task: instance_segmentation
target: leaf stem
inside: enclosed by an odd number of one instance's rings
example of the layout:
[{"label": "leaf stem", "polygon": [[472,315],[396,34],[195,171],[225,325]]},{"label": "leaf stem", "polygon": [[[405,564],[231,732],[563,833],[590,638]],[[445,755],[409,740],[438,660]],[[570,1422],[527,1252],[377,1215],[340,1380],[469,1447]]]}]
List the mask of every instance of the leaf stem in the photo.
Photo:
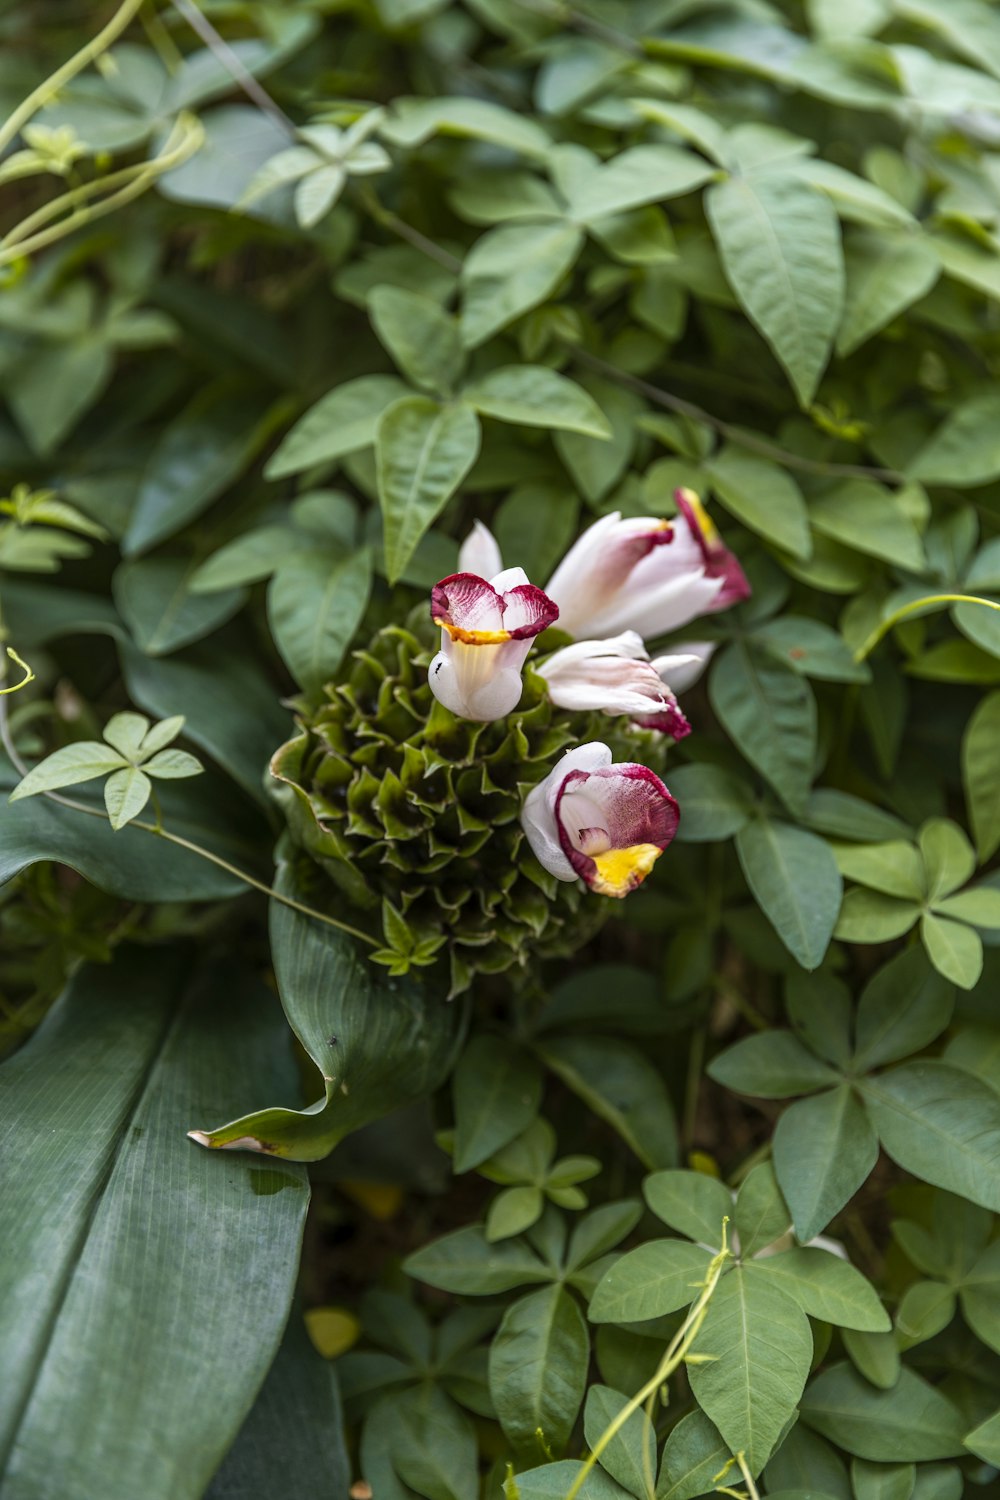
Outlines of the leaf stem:
[{"label": "leaf stem", "polygon": [[955,603],[978,604],[1000,612],[1000,603],[977,596],[954,593],[943,593],[934,595],[929,595],[901,606],[881,621],[854,655],[854,660],[859,663],[864,661],[887,633],[896,625],[910,616],[926,610],[933,610]]}]

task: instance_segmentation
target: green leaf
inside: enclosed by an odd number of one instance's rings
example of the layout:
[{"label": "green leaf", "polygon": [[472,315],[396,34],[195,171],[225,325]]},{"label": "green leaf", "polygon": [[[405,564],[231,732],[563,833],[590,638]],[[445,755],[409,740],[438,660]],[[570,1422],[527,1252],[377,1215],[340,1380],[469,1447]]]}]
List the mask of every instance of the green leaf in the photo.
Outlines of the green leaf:
[{"label": "green leaf", "polygon": [[983,968],[983,949],[982,940],[974,929],[964,924],[926,911],[921,918],[921,936],[929,957],[940,974],[964,990],[972,990],[978,982]]},{"label": "green leaf", "polygon": [[918,835],[918,841],[926,868],[928,897],[932,901],[948,895],[971,878],[976,866],[973,850],[965,834],[957,825],[945,818],[933,818],[923,825]]},{"label": "green leaf", "polygon": [[230,589],[197,596],[190,591],[195,569],[189,557],[154,556],[127,559],[117,568],[113,581],[114,600],[136,643],[144,653],[155,656],[168,654],[213,632],[235,614],[245,602],[246,594],[243,589]]},{"label": "green leaf", "polygon": [[774,462],[748,453],[736,446],[727,446],[705,466],[705,474],[717,498],[736,519],[784,551],[804,560],[811,556],[812,548],[808,512],[799,486],[787,472]]},{"label": "green leaf", "polygon": [[889,1155],[906,1171],[994,1211],[1000,1211],[1000,1098],[987,1084],[945,1062],[927,1061],[903,1064],[882,1075],[868,1078],[861,1084],[870,1116]]},{"label": "green leaf", "polygon": [[44,459],[55,450],[104,390],[112,374],[114,362],[111,348],[97,331],[88,331],[70,342],[51,343],[38,341],[17,361],[17,379],[8,382],[7,401],[36,455]]},{"label": "green leaf", "polygon": [[802,1421],[855,1456],[878,1462],[911,1462],[962,1455],[963,1420],[955,1406],[943,1394],[911,1370],[903,1366],[898,1382],[889,1390],[876,1390],[849,1366],[843,1362],[823,1372],[810,1386],[801,1405]]},{"label": "green leaf", "polygon": [[809,976],[799,973],[789,974],[785,984],[785,1007],[797,1037],[811,1051],[840,1070],[846,1070],[851,1062],[852,1050],[853,1007],[850,990],[844,982],[824,972]]},{"label": "green leaf", "polygon": [[977,887],[971,887],[954,895],[940,899],[935,904],[935,911],[939,914],[954,918],[978,927],[990,930],[1000,928],[1000,890],[985,883]]},{"label": "green leaf", "polygon": [[790,1210],[798,1239],[804,1243],[814,1238],[844,1206],[865,1181],[878,1159],[878,1140],[867,1115],[848,1084],[844,1084],[834,1090],[794,1104],[780,1118],[773,1140],[773,1158],[778,1181]]},{"label": "green leaf", "polygon": [[901,1365],[899,1346],[894,1334],[870,1334],[842,1328],[841,1336],[845,1349],[856,1367],[870,1384],[880,1389],[890,1390],[898,1381]]},{"label": "green leaf", "polygon": [[954,1290],[935,1280],[912,1282],[903,1294],[896,1311],[896,1334],[904,1350],[935,1337],[950,1324],[955,1314],[957,1304]]},{"label": "green leaf", "polygon": [[731,1192],[721,1180],[701,1172],[668,1169],[645,1178],[643,1193],[649,1207],[665,1224],[699,1243],[722,1246],[723,1218],[732,1218],[733,1200]]},{"label": "green leaf", "polygon": [[875,890],[922,904],[927,894],[927,884],[924,863],[917,849],[908,841],[894,840],[883,844],[836,846],[834,851],[838,867],[843,875]]},{"label": "green leaf", "polygon": [[504,1190],[491,1202],[486,1221],[486,1238],[491,1244],[520,1234],[535,1224],[542,1214],[545,1204],[545,1197],[539,1188],[532,1186],[515,1186]]},{"label": "green leaf", "polygon": [[[653,1427],[647,1414],[641,1409],[632,1413],[601,1451],[599,1463],[631,1495],[642,1495],[646,1483],[646,1475],[656,1473],[657,1444]],[[588,1389],[584,1417],[585,1440],[592,1451],[626,1404],[628,1398],[605,1385],[593,1385]]]},{"label": "green leaf", "polygon": [[591,1322],[629,1323],[652,1319],[688,1306],[697,1296],[712,1257],[708,1250],[685,1241],[664,1239],[647,1242],[619,1257],[604,1274],[593,1295],[588,1312]]},{"label": "green leaf", "polygon": [[[446,1393],[431,1386],[386,1398],[391,1411],[389,1454],[397,1476],[419,1493],[454,1498],[471,1493],[476,1485],[478,1468],[476,1439],[471,1424]],[[382,1493],[385,1487],[376,1480]]]},{"label": "green leaf", "polygon": [[751,1035],[737,1042],[713,1059],[708,1068],[709,1076],[726,1087],[753,1096],[769,1098],[786,1098],[816,1091],[838,1082],[839,1074],[807,1049],[790,1031],[772,1029]]},{"label": "green leaf", "polygon": [[677,1137],[673,1109],[661,1074],[643,1054],[622,1041],[609,1037],[569,1036],[546,1041],[538,1050],[543,1062],[628,1144],[647,1168],[673,1166],[677,1158]]},{"label": "green leaf", "polygon": [[862,993],[857,1012],[855,1066],[860,1071],[867,1071],[924,1050],[950,1023],[955,993],[931,967],[919,947],[912,947],[891,959],[876,972]]},{"label": "green leaf", "polygon": [[11,803],[47,791],[83,783],[117,770],[126,764],[124,757],[108,745],[90,741],[80,741],[59,749],[35,765],[24,777],[10,795]]},{"label": "green leaf", "polygon": [[112,828],[117,831],[138,816],[146,806],[152,791],[152,786],[147,776],[136,767],[128,767],[112,773],[105,784],[104,791],[105,803]]},{"label": "green leaf", "polygon": [[754,798],[747,784],[721,768],[708,764],[691,764],[672,769],[670,775],[670,788],[684,810],[677,834],[678,843],[714,843],[733,836],[745,826],[753,812]]},{"label": "green leaf", "polygon": [[[30,1042],[0,1072],[5,1127],[2,1210],[5,1252],[0,1279],[0,1320],[4,1348],[17,1351],[0,1396],[0,1461],[8,1488],[37,1493],[72,1489],[117,1500],[199,1500],[229,1446],[275,1353],[291,1300],[308,1193],[305,1171],[292,1165],[264,1168],[249,1155],[220,1162],[194,1150],[182,1132],[191,1112],[212,1095],[239,1109],[256,1089],[295,1090],[295,1073],[280,1016],[267,989],[227,971],[210,974],[187,997],[177,952],[118,950],[113,966],[84,969]],[[156,1378],[142,1379],[126,1350],[138,1327]],[[155,1465],[150,1465],[149,1432],[166,1442]],[[259,1294],[252,1318],[246,1316],[248,1286]]]},{"label": "green leaf", "polygon": [[773,1167],[770,1162],[759,1162],[748,1174],[741,1185],[736,1199],[735,1220],[741,1255],[744,1261],[773,1244],[790,1230],[791,1216],[777,1184]]},{"label": "green leaf", "polygon": [[204,769],[196,757],[187,752],[175,749],[169,749],[155,753],[149,760],[143,760],[143,769],[146,774],[155,778],[171,780],[182,779],[195,775],[202,774]]},{"label": "green leaf", "polygon": [[[356,952],[352,938],[274,901],[271,911],[271,943],[277,983],[288,1020],[323,1079],[323,1095],[305,1111],[268,1107],[217,1128],[194,1133],[199,1143],[212,1149],[244,1149],[302,1161],[320,1160],[353,1130],[433,1091],[451,1068],[462,1025],[458,1006],[447,1006],[411,980],[390,981]],[[279,866],[277,888],[290,895],[298,889],[290,870]]]},{"label": "green leaf", "polygon": [[496,369],[463,390],[463,400],[483,415],[510,423],[565,430],[600,439],[610,439],[611,428],[597,404],[582,387],[544,366],[526,365],[509,365]]},{"label": "green leaf", "polygon": [[473,349],[551,295],[574,263],[585,240],[582,231],[570,223],[558,222],[532,225],[507,225],[489,231],[481,237],[465,260],[462,271],[464,298],[461,325],[464,345]]},{"label": "green leaf", "polygon": [[464,96],[437,97],[402,97],[393,99],[392,113],[380,125],[380,136],[394,144],[409,147],[421,145],[435,134],[480,140],[533,157],[545,157],[552,143],[546,130],[532,119],[487,100]]},{"label": "green leaf", "polygon": [[188,583],[190,593],[194,595],[213,593],[256,582],[270,576],[284,557],[302,548],[304,538],[290,526],[275,525],[261,527],[248,532],[221,547],[193,570]]},{"label": "green leaf", "polygon": [[[350,1474],[335,1367],[312,1347],[301,1316],[294,1309],[275,1361],[237,1437],[205,1495],[205,1500],[257,1500],[263,1494],[281,1494],[285,1500],[314,1500],[326,1485],[333,1493],[348,1493]],[[294,1429],[298,1440],[289,1444],[288,1433]]]},{"label": "green leaf", "polygon": [[839,1326],[870,1332],[888,1332],[891,1326],[889,1317],[872,1285],[855,1267],[835,1254],[823,1249],[805,1246],[792,1248],[755,1263],[752,1271],[776,1279],[786,1293],[793,1298],[809,1316]]},{"label": "green leaf", "polygon": [[827,197],[793,178],[767,175],[754,178],[735,177],[711,187],[705,197],[706,214],[728,279],[743,308],[784,367],[803,407],[811,402],[827,362],[843,305],[844,271],[837,216]]},{"label": "green leaf", "polygon": [[359,377],[337,386],[306,412],[286,435],[265,467],[265,477],[275,479],[334,461],[374,443],[379,420],[388,407],[407,394],[407,386],[397,376],[378,374]]},{"label": "green leaf", "polygon": [[[129,760],[137,760],[141,758],[141,747],[150,727],[150,720],[144,715],[128,711],[124,711],[115,714],[109,719],[102,732],[104,740]],[[182,717],[177,732],[183,724]]]},{"label": "green leaf", "polygon": [[368,299],[369,311],[376,334],[403,374],[416,385],[435,394],[450,395],[461,375],[465,361],[457,324],[433,299],[423,294],[388,285],[375,287]]},{"label": "green leaf", "polygon": [[870,670],[865,663],[857,663],[845,640],[835,631],[814,619],[788,614],[755,626],[753,638],[794,670],[805,676],[829,681],[868,683],[871,679]]},{"label": "green leaf", "polygon": [[126,557],[142,553],[173,534],[203,512],[225,490],[234,483],[254,459],[279,421],[285,416],[284,404],[274,405],[228,385],[212,385],[197,396],[181,414],[165,427],[150,455],[121,546]]},{"label": "green leaf", "polygon": [[982,698],[968,721],[962,741],[962,775],[969,821],[975,839],[979,864],[985,863],[1000,847],[1000,759],[996,754],[996,746],[1000,739],[1000,692],[993,692]]},{"label": "green leaf", "polygon": [[1000,395],[990,387],[956,405],[909,466],[909,477],[931,485],[943,484],[955,488],[972,488],[1000,477]]},{"label": "green leaf", "polygon": [[309,693],[317,693],[334,677],[367,609],[372,583],[371,556],[366,548],[335,561],[322,551],[297,553],[279,563],[269,585],[267,598],[268,620],[277,648],[299,686]]},{"label": "green leaf", "polygon": [[810,519],[817,532],[855,551],[884,560],[916,573],[923,573],[927,568],[920,531],[892,491],[870,480],[850,479],[836,485],[810,502]]},{"label": "green leaf", "polygon": [[797,1422],[784,1439],[768,1464],[764,1476],[769,1494],[786,1489],[816,1490],[834,1500],[855,1500],[845,1464],[825,1440],[809,1431],[801,1422]]},{"label": "green leaf", "polygon": [[755,646],[734,641],[714,660],[708,686],[712,706],[728,735],[747,761],[761,773],[792,812],[800,812],[805,806],[813,775],[817,735],[816,706],[812,690],[800,675]]},{"label": "green leaf", "polygon": [[489,1349],[489,1379],[492,1398],[503,1432],[517,1453],[540,1457],[561,1453],[567,1443],[586,1390],[590,1348],[587,1324],[574,1297],[561,1286],[552,1285],[521,1298],[507,1309]]},{"label": "green leaf", "polygon": [[914,1488],[916,1473],[915,1464],[909,1463],[888,1465],[872,1463],[862,1459],[855,1459],[852,1465],[852,1479],[856,1500],[911,1500]]},{"label": "green leaf", "polygon": [[[574,1460],[559,1460],[519,1474],[505,1485],[504,1493],[512,1500],[563,1500],[584,1466],[582,1462]],[[628,1492],[596,1465],[588,1473],[577,1493],[579,1500],[632,1500]]]},{"label": "green leaf", "polygon": [[302,228],[312,228],[325,216],[338,200],[348,179],[345,167],[339,163],[331,163],[307,174],[299,181],[293,196],[296,219]]},{"label": "green leaf", "polygon": [[901,936],[910,930],[921,915],[922,907],[919,903],[903,900],[856,886],[846,892],[834,936],[840,940],[868,944],[888,941]]},{"label": "green leaf", "polygon": [[718,175],[717,171],[692,152],[669,145],[641,145],[627,149],[609,161],[584,171],[575,180],[566,212],[577,222],[588,225],[605,217],[647,204],[681,196],[703,185]]},{"label": "green leaf", "polygon": [[696,1399],[734,1453],[743,1451],[752,1474],[758,1474],[772,1453],[787,1421],[794,1413],[810,1369],[814,1345],[808,1319],[797,1303],[754,1267],[737,1266],[717,1285],[694,1347],[696,1353],[716,1356],[710,1363],[689,1365],[689,1380]]},{"label": "green leaf", "polygon": [[700,1409],[695,1408],[673,1428],[664,1447],[659,1477],[656,1489],[656,1500],[691,1500],[713,1491],[717,1476],[732,1458],[729,1447],[720,1436],[717,1428]]},{"label": "green leaf", "polygon": [[408,1274],[438,1289],[462,1295],[494,1295],[526,1284],[547,1282],[553,1279],[552,1271],[523,1240],[489,1243],[481,1226],[472,1225],[451,1233],[419,1249],[406,1260],[404,1267]]},{"label": "green leaf", "polygon": [[475,412],[464,406],[440,406],[426,397],[407,397],[396,402],[380,417],[376,437],[376,461],[379,499],[384,520],[385,558],[390,584],[400,577],[419,542],[468,473],[476,459],[480,444],[480,427]]},{"label": "green leaf", "polygon": [[941,274],[941,262],[932,245],[920,236],[902,231],[882,229],[854,234],[848,241],[845,260],[846,272],[845,304],[837,340],[837,353],[843,357],[849,355],[929,292]]},{"label": "green leaf", "polygon": [[825,956],[840,909],[843,894],[841,878],[827,842],[806,830],[760,816],[746,825],[736,836],[736,851],[750,890],[793,957],[808,971],[817,968]]},{"label": "green leaf", "polygon": [[964,1439],[965,1446],[969,1451],[993,1466],[1000,1467],[1000,1411],[974,1428]]},{"label": "green leaf", "polygon": [[[610,425],[610,437],[598,438],[561,430],[555,433],[555,446],[575,485],[586,499],[593,503],[602,499],[622,478],[628,469],[635,450],[638,437],[637,423],[646,410],[644,401],[632,391],[600,376],[585,374],[581,384],[593,398],[600,412]],[[539,566],[538,577],[546,577],[546,568]],[[557,550],[555,561],[562,554]]]},{"label": "green leaf", "polygon": [[619,1201],[603,1204],[578,1220],[570,1238],[565,1260],[567,1268],[576,1270],[611,1250],[633,1229],[642,1215],[642,1205],[633,1198]]},{"label": "green leaf", "polygon": [[811,828],[832,838],[849,839],[861,842],[884,842],[909,837],[910,830],[901,819],[853,795],[830,788],[818,788],[811,794],[807,807],[807,821]]},{"label": "green leaf", "polygon": [[537,1063],[530,1054],[502,1036],[482,1034],[473,1038],[464,1051],[452,1079],[455,1122],[454,1170],[459,1173],[471,1170],[510,1142],[526,1129],[539,1110],[542,1092],[542,1075]]},{"label": "green leaf", "polygon": [[[576,537],[580,501],[568,486],[544,481],[528,482],[514,489],[501,504],[494,518],[493,530],[504,556],[520,555],[531,559],[536,578],[547,578]],[[595,446],[604,449],[607,445],[597,440],[580,440],[593,442]]]}]

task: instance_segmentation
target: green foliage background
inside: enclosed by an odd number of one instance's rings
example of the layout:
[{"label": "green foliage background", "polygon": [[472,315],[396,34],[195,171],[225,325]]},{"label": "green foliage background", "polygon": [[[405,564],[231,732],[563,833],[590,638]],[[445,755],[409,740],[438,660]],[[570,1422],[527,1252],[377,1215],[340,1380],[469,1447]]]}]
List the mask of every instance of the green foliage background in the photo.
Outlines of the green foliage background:
[{"label": "green foliage background", "polygon": [[[1000,748],[1000,613],[953,596],[1000,599],[1000,7],[986,0],[208,0],[139,7],[112,47],[47,101],[0,166],[1,602],[4,637],[37,676],[3,703],[9,743],[28,761],[62,748],[81,766],[114,712],[177,717],[206,774],[158,785],[153,821],[113,831],[88,785],[74,810],[40,795],[0,811],[0,1245],[0,1500],[341,1499],[362,1478],[378,1500],[685,1500],[717,1490],[844,1500],[945,1500],[996,1488],[1000,1464]],[[650,879],[571,960],[534,961],[514,982],[477,975],[466,1000],[450,1004],[401,917],[386,921],[396,978],[340,932],[250,891],[242,877],[321,907],[330,891],[296,862],[265,780],[269,758],[373,632],[421,607],[477,517],[538,583],[597,514],[670,515],[678,484],[701,492],[754,583],[751,601],[684,632],[718,644],[705,680],[684,702],[696,732],[671,753],[665,778],[683,810],[679,836]],[[11,111],[114,12],[0,4],[0,107]],[[731,1248],[689,1360],[651,1411],[631,1414],[584,1477],[583,1461],[654,1372],[721,1243]],[[203,1151],[184,1136],[229,1121],[214,1143],[265,1139],[273,1156]],[[45,205],[61,193],[84,212],[49,236]],[[137,191],[102,216],[120,171]]]}]

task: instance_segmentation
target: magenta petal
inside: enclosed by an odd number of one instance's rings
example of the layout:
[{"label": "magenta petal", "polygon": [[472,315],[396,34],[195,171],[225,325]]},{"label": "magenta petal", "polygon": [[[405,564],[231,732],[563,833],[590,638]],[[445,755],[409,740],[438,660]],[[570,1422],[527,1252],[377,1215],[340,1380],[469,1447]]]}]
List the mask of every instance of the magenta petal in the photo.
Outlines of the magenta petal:
[{"label": "magenta petal", "polygon": [[498,632],[503,630],[503,603],[500,596],[487,581],[471,573],[457,573],[442,580],[433,587],[431,597],[431,616],[435,623],[446,627],[450,625],[465,631],[482,632]]},{"label": "magenta petal", "polygon": [[502,596],[503,628],[509,631],[513,639],[524,639],[533,637],[553,623],[559,616],[558,607],[541,588],[530,584],[519,585]]},{"label": "magenta petal", "polygon": [[641,727],[656,730],[669,735],[677,742],[692,733],[692,726],[676,702],[668,702],[659,712],[634,716],[632,722]]},{"label": "magenta petal", "polygon": [[[634,763],[624,763],[591,772],[575,771],[569,773],[559,789],[555,802],[556,824],[561,846],[574,869],[591,886],[599,886],[599,870],[596,858],[582,852],[573,839],[564,819],[564,801],[568,793],[582,793],[598,812],[609,851],[627,850],[642,846],[654,846],[661,851],[667,847],[676,833],[680,816],[678,804],[664,784],[650,768]],[[584,830],[575,830],[578,838],[582,831],[593,848],[595,827],[591,825]]]},{"label": "magenta petal", "polygon": [[697,511],[681,488],[675,491],[675,500],[701,552],[707,577],[723,579],[723,585],[712,604],[710,612],[715,612],[750,598],[752,590],[744,572],[734,553],[724,543],[712,527],[707,535]]}]

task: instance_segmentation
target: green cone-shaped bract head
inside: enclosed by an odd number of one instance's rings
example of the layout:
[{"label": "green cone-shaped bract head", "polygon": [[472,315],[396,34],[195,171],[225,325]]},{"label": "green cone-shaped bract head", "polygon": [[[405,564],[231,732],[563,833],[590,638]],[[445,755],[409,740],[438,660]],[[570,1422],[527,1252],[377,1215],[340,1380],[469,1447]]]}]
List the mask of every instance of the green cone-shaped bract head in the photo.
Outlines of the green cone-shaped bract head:
[{"label": "green cone-shaped bract head", "polygon": [[399,974],[411,966],[450,960],[452,994],[466,989],[474,972],[499,973],[529,960],[574,951],[599,928],[611,904],[575,883],[557,881],[538,864],[523,833],[519,815],[526,793],[546,776],[566,747],[597,738],[611,745],[617,759],[642,759],[647,765],[661,759],[657,736],[603,715],[569,714],[550,705],[543,680],[527,666],[520,706],[505,719],[484,725],[458,719],[434,699],[426,680],[431,653],[410,629],[390,625],[376,635],[367,650],[355,652],[344,679],[326,686],[323,704],[299,715],[300,733],[275,753],[271,768],[293,837],[320,865],[349,906],[371,912],[368,925],[385,943],[375,957]]}]

